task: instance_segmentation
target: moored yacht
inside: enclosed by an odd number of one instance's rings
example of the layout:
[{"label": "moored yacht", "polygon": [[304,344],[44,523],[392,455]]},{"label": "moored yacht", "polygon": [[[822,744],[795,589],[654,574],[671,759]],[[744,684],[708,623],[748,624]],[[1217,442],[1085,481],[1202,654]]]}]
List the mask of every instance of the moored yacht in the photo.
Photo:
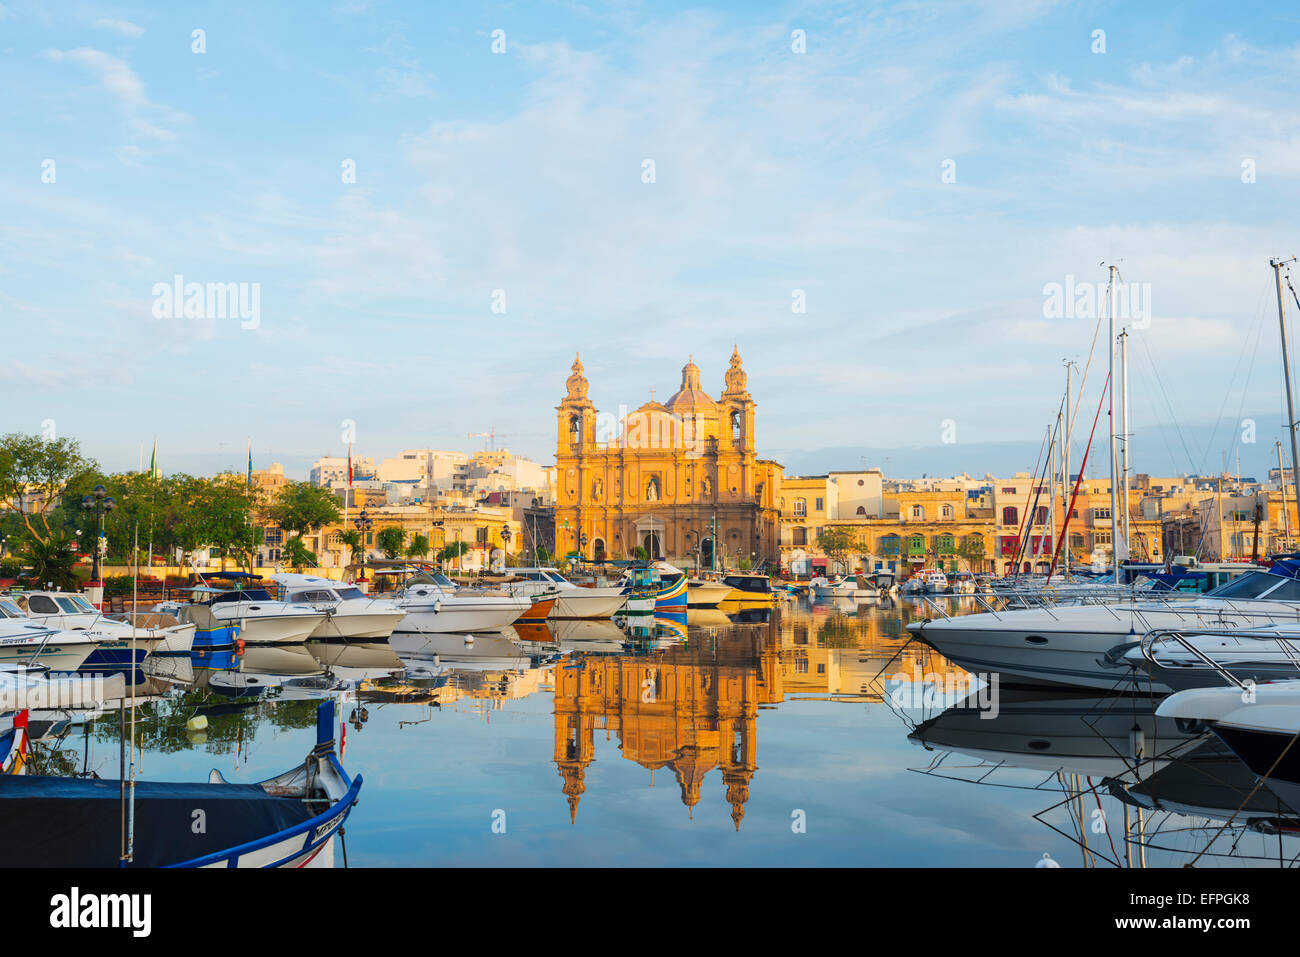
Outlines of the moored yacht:
[{"label": "moored yacht", "polygon": [[295,643],[305,641],[326,618],[326,614],[310,605],[276,600],[263,588],[242,588],[230,590],[220,590],[204,586],[192,589],[195,594],[206,599],[201,603],[206,605],[219,625],[236,625],[239,629],[238,638],[247,643]]},{"label": "moored yacht", "polygon": [[721,602],[727,599],[732,590],[731,586],[720,582],[701,578],[688,578],[687,604],[691,607],[714,607]]},{"label": "moored yacht", "polygon": [[1237,687],[1199,688],[1178,692],[1165,700],[1157,709],[1157,715],[1175,718],[1185,727],[1208,726],[1261,781],[1294,812],[1300,808],[1300,750],[1292,747],[1300,731],[1300,679],[1257,685],[1247,700],[1243,700],[1243,690]]},{"label": "moored yacht", "polygon": [[99,645],[83,665],[82,670],[92,670],[98,667],[117,668],[139,666],[149,654],[187,655],[191,650],[195,629],[192,624],[183,624],[171,617],[154,615],[140,616],[134,623],[107,617],[94,607],[84,595],[72,592],[28,590],[16,597],[15,603],[24,608],[29,618],[47,626],[72,631],[86,631],[98,639]]},{"label": "moored yacht", "polygon": [[557,569],[550,567],[508,568],[508,575],[519,580],[503,584],[502,588],[512,594],[537,597],[554,592],[556,599],[552,617],[566,619],[610,618],[622,608],[625,598],[622,586],[587,586],[575,584],[564,577]]},{"label": "moored yacht", "polygon": [[97,637],[85,631],[70,631],[46,626],[31,619],[9,598],[0,598],[0,664],[42,664],[54,671],[75,673],[98,648],[99,642]]},{"label": "moored yacht", "polygon": [[[1300,562],[1279,559],[1268,573],[1252,571],[1200,597],[1184,600],[1153,596],[1113,603],[1041,607],[926,620],[909,624],[908,629],[949,659],[970,671],[1002,673],[1004,679],[1029,684],[1060,684],[1109,689],[1132,679],[1131,669],[1117,669],[1106,653],[1126,642],[1134,642],[1153,629],[1212,630],[1261,627],[1280,620],[1300,623]],[[1172,690],[1160,680],[1143,678],[1142,688],[1159,692]]]},{"label": "moored yacht", "polygon": [[394,636],[431,634],[485,632],[498,631],[531,612],[538,603],[529,596],[506,594],[502,592],[472,595],[450,590],[432,576],[422,573],[408,580],[395,599],[405,616],[393,632]]},{"label": "moored yacht", "polygon": [[284,573],[275,575],[271,578],[284,588],[287,600],[297,604],[309,605],[326,615],[310,634],[311,640],[370,640],[387,638],[407,614],[395,601],[369,597],[357,587],[317,576]]}]

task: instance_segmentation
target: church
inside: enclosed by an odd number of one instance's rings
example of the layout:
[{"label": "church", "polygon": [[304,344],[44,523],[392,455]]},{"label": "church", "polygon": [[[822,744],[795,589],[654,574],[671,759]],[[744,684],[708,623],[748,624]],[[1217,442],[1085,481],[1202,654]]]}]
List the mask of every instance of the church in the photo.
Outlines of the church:
[{"label": "church", "polygon": [[779,515],[777,504],[783,468],[776,462],[758,458],[755,449],[755,403],[747,388],[747,376],[736,348],[724,377],[724,389],[716,401],[702,389],[700,368],[691,360],[683,367],[680,388],[663,404],[653,399],[632,412],[615,416],[598,411],[590,398],[581,358],[575,358],[567,384],[567,394],[557,408],[555,533],[558,556],[574,554],[595,561],[635,558],[638,546],[651,559],[663,558],[677,564],[720,569],[776,562],[779,550]]}]

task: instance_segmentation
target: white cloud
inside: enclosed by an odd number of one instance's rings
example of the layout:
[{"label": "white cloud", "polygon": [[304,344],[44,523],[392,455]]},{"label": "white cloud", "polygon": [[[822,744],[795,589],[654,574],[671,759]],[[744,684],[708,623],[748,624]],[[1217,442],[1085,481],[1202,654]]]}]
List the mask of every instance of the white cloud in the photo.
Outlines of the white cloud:
[{"label": "white cloud", "polygon": [[129,126],[136,132],[154,140],[173,140],[177,134],[170,128],[185,119],[184,113],[153,103],[146,95],[142,81],[126,61],[96,49],[83,47],[70,50],[51,49],[46,51],[46,57],[56,63],[68,62],[78,65],[96,77],[102,88],[116,100],[126,116]]},{"label": "white cloud", "polygon": [[94,23],[97,28],[108,30],[130,38],[136,38],[144,34],[144,28],[126,20],[109,18],[101,18]]}]

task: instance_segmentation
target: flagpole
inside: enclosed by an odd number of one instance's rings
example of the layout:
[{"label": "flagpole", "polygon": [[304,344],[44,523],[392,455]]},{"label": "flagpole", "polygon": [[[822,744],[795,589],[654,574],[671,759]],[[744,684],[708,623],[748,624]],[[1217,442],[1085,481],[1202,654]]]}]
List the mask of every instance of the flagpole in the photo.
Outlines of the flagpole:
[{"label": "flagpole", "polygon": [[[348,447],[347,474],[347,488],[345,492],[345,503],[343,519],[343,530],[345,534],[348,529],[348,512],[350,501],[352,494],[353,474],[352,467],[352,442],[349,438]],[[345,579],[346,573],[346,567],[341,573],[341,578]],[[350,554],[349,559],[351,560],[354,556]]]}]

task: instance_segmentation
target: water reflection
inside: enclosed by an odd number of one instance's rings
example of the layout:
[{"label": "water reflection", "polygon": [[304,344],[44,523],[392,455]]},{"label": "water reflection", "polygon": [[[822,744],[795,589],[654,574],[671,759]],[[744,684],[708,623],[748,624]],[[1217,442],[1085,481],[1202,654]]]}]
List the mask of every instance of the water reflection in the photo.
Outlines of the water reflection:
[{"label": "water reflection", "polygon": [[[367,777],[366,799],[348,823],[350,855],[362,864],[573,863],[1032,864],[1043,852],[1084,863],[1143,863],[1147,849],[1193,853],[1207,844],[1206,821],[1225,822],[1254,786],[1248,771],[1204,736],[1155,717],[1150,699],[1000,688],[994,717],[977,696],[951,693],[970,677],[906,631],[909,621],[935,614],[934,602],[957,614],[977,610],[971,599],[794,601],[775,606],[695,609],[674,620],[549,622],[487,635],[402,636],[389,642],[324,642],[209,653],[158,667],[137,681],[143,765],[156,780],[204,773],[216,754],[233,758],[236,768],[279,769],[302,741],[279,732],[311,725],[315,699],[335,698],[349,733],[347,766]],[[116,709],[96,713],[41,715],[39,750],[52,773],[116,773]],[[1262,788],[1211,852],[1295,816]],[[507,841],[492,841],[486,816],[503,807],[522,822]],[[902,700],[897,688],[923,686],[950,693]],[[814,822],[805,833],[790,830],[795,809]],[[206,731],[190,731],[185,723],[198,714],[209,718]],[[1094,832],[1099,807],[1107,828]]]}]

